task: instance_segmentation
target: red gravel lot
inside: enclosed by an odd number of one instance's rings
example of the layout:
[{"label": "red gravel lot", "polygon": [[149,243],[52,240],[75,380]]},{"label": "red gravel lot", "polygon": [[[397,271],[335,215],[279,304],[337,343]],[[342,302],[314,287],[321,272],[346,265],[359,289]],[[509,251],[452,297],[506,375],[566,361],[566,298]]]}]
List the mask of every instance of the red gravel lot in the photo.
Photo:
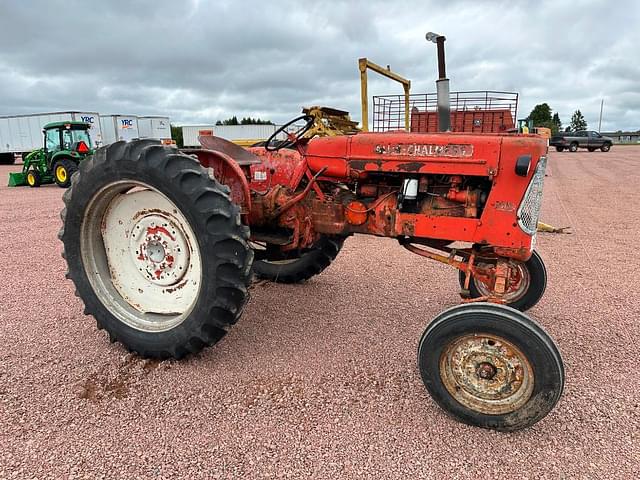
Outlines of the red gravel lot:
[{"label": "red gravel lot", "polygon": [[[564,356],[567,376],[566,392],[555,410],[535,427],[511,435],[464,426],[447,417],[429,398],[416,371],[416,348],[422,330],[437,313],[458,302],[456,271],[406,252],[393,241],[359,236],[349,239],[333,267],[303,286],[256,284],[243,318],[219,345],[185,361],[149,362],[130,355],[96,329],[94,319],[82,315],[82,306],[65,277],[57,236],[62,190],[53,185],[37,189],[0,187],[0,478],[381,478],[640,478],[640,396],[638,339],[640,335],[640,278],[635,244],[640,233],[640,147],[614,147],[610,153],[551,153],[542,219],[556,226],[572,225],[574,235],[539,234],[538,247],[549,269],[549,287],[541,303],[529,312],[554,336]],[[0,179],[4,186],[7,173],[20,167],[0,167]]]}]

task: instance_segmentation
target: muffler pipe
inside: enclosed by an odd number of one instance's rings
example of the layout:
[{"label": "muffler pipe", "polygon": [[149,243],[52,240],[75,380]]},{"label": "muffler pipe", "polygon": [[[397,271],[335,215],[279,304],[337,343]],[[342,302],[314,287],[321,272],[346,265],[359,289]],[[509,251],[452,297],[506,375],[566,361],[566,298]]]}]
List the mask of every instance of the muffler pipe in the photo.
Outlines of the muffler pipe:
[{"label": "muffler pipe", "polygon": [[438,65],[438,80],[436,81],[437,99],[438,123],[439,131],[442,132],[450,131],[451,127],[450,122],[450,98],[449,81],[446,77],[446,68],[444,44],[446,37],[429,31],[426,35],[426,40],[430,42],[436,43],[437,47]]},{"label": "muffler pipe", "polygon": [[438,123],[440,133],[450,131],[450,100],[449,79],[444,78],[436,81],[437,95]]},{"label": "muffler pipe", "polygon": [[446,69],[444,43],[446,38],[440,34],[436,39],[438,62],[438,72],[439,76],[436,82],[438,118],[439,131],[443,132],[450,131],[450,98],[449,79],[446,78]]}]

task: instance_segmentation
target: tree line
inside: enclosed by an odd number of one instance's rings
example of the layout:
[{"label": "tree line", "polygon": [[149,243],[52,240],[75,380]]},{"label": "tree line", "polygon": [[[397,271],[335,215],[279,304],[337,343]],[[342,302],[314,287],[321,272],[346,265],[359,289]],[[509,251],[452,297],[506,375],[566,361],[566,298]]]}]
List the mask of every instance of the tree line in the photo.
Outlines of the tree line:
[{"label": "tree line", "polygon": [[225,120],[218,120],[215,124],[219,126],[224,125],[273,125],[273,122],[269,120],[263,120],[259,118],[243,117],[239,122],[237,117],[235,115]]},{"label": "tree line", "polygon": [[[546,103],[542,103],[535,106],[527,118],[533,122],[534,127],[545,127],[550,129],[554,134],[562,131],[563,126],[558,113],[556,112],[552,114],[552,108]],[[578,108],[572,115],[569,125],[564,128],[564,132],[572,132],[584,130],[588,128],[587,123],[583,115]]]}]

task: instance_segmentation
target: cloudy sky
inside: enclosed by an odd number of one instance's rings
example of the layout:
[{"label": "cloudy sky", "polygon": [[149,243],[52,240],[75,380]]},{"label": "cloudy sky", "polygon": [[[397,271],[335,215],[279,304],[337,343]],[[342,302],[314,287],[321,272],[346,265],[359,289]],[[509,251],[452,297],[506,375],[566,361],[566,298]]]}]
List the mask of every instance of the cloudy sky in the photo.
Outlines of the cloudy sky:
[{"label": "cloudy sky", "polygon": [[[447,35],[447,66],[452,90],[502,90],[520,92],[519,118],[525,116],[536,103],[547,102],[566,125],[574,109],[581,109],[591,128],[597,128],[600,100],[604,98],[603,130],[640,129],[640,2],[634,0],[474,1],[267,1],[217,0],[92,1],[88,0],[40,1],[0,0],[0,115],[66,110],[78,110],[141,115],[169,115],[174,123],[209,123],[232,115],[262,117],[281,123],[298,114],[303,105],[328,105],[348,110],[360,120],[358,57],[366,57],[412,80],[412,93],[433,91],[436,75],[436,48],[423,38],[429,30]],[[369,94],[401,94],[400,85],[371,76]]]}]

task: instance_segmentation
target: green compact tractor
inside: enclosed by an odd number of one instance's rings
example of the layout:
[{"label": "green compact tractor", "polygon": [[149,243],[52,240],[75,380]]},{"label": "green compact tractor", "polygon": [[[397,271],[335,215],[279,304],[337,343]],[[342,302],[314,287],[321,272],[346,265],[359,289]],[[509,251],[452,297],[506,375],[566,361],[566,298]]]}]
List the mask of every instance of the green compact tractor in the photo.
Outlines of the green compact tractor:
[{"label": "green compact tractor", "polygon": [[79,162],[94,152],[89,132],[90,125],[87,123],[70,121],[68,122],[56,122],[45,125],[43,130],[44,136],[44,147],[30,153],[25,157],[22,172],[9,174],[9,186],[27,186],[36,187],[46,183],[54,183],[63,188],[69,187],[72,174],[77,170]]}]

